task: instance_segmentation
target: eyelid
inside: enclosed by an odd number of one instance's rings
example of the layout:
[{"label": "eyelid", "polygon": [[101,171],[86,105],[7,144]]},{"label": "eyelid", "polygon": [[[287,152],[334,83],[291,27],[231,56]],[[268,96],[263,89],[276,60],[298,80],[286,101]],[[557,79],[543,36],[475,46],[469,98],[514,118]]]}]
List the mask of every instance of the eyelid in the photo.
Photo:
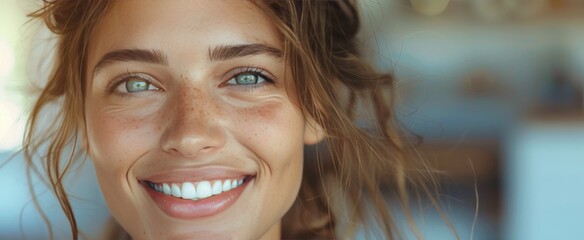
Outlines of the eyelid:
[{"label": "eyelid", "polygon": [[263,77],[268,82],[275,83],[279,80],[273,74],[266,70],[260,67],[250,66],[246,66],[242,67],[238,67],[230,70],[225,74],[224,80],[225,79],[220,85],[224,85],[229,81],[237,76],[237,75],[245,73],[252,73],[257,74]]},{"label": "eyelid", "polygon": [[162,90],[161,84],[153,77],[151,75],[144,73],[132,73],[128,72],[115,78],[108,84],[106,88],[109,94],[110,93],[114,93],[115,91],[119,86],[127,81],[132,78],[135,78],[143,80],[149,84],[150,84],[161,90]]}]

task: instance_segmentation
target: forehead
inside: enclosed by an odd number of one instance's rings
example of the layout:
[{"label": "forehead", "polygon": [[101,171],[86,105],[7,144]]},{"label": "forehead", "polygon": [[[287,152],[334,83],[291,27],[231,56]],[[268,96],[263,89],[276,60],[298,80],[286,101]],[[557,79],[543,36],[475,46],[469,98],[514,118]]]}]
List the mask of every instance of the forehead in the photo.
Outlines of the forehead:
[{"label": "forehead", "polygon": [[88,66],[90,71],[97,58],[108,52],[116,49],[133,48],[158,49],[163,51],[170,56],[174,54],[187,54],[193,57],[202,57],[197,54],[207,54],[207,48],[217,45],[227,45],[251,43],[261,43],[281,48],[281,41],[278,33],[271,21],[259,8],[250,1],[240,0],[177,0],[167,1],[145,0],[126,0],[122,1],[113,1],[108,11],[98,23],[90,40]]}]

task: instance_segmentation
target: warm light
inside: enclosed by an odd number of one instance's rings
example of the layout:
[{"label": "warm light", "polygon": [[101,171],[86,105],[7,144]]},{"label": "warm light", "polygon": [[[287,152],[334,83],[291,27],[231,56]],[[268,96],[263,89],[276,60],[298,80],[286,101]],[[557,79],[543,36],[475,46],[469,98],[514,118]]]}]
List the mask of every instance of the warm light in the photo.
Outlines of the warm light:
[{"label": "warm light", "polygon": [[7,41],[0,36],[0,86],[4,80],[3,78],[4,78],[9,75],[12,71],[14,67],[15,61],[15,56],[11,46],[7,43]]},{"label": "warm light", "polygon": [[19,120],[19,118],[22,114],[20,107],[8,98],[8,93],[6,88],[8,77],[11,76],[15,65],[15,55],[13,49],[4,38],[0,37],[0,151],[11,149],[18,147],[21,143],[24,130],[24,122]]},{"label": "warm light", "polygon": [[[0,152],[6,150],[15,149],[20,146],[24,132],[26,119],[25,118],[22,109],[14,103],[6,100],[7,99],[0,99]],[[3,92],[2,95],[6,95]]]},{"label": "warm light", "polygon": [[425,15],[434,16],[432,15],[437,15],[443,12],[446,8],[447,7],[450,0],[411,0],[411,2],[415,10]]}]

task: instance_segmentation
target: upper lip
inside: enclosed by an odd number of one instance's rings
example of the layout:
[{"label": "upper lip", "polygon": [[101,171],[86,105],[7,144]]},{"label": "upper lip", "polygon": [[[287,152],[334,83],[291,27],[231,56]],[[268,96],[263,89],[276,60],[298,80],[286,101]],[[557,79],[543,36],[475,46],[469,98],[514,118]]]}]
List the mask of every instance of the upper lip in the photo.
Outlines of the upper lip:
[{"label": "upper lip", "polygon": [[249,176],[256,175],[252,172],[248,172],[236,169],[227,168],[219,167],[200,167],[196,168],[180,168],[168,170],[161,171],[142,177],[137,178],[140,181],[145,181],[157,183],[184,182],[194,182],[208,180],[237,179]]}]

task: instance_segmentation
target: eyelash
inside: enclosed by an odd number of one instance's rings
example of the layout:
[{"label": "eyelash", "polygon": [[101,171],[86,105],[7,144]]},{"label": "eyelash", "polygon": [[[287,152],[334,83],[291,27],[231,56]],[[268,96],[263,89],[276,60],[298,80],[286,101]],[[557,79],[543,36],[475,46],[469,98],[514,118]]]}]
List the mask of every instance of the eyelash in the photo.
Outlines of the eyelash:
[{"label": "eyelash", "polygon": [[[149,75],[141,73],[131,73],[129,72],[119,77],[110,84],[108,85],[107,90],[108,94],[115,94],[124,97],[130,97],[136,94],[139,94],[144,91],[137,92],[131,93],[133,92],[120,92],[116,91],[117,88],[126,83],[130,80],[133,79],[139,79],[145,82],[150,85],[160,89],[154,82]],[[160,91],[162,90],[157,90]]]},{"label": "eyelash", "polygon": [[[221,84],[230,87],[239,88],[247,91],[252,91],[260,89],[266,87],[266,84],[275,84],[277,80],[276,78],[266,71],[258,67],[248,66],[250,67],[245,67],[237,69],[235,73],[231,75],[229,79]],[[228,84],[228,82],[234,79],[238,76],[244,74],[253,74],[263,78],[265,82],[254,84],[245,85],[241,84]]]},{"label": "eyelash", "polygon": [[[253,91],[258,90],[265,87],[266,84],[275,84],[277,80],[269,73],[261,68],[249,66],[250,67],[245,67],[236,69],[234,74],[226,81],[222,82],[221,86],[232,88],[236,88],[247,91]],[[144,91],[134,92],[119,92],[115,90],[125,83],[132,79],[139,79],[155,87],[161,89],[156,85],[154,80],[149,79],[149,75],[141,73],[131,73],[129,72],[115,79],[106,89],[108,94],[115,94],[124,97],[129,97],[133,95],[142,93]],[[265,81],[261,83],[244,85],[245,84],[229,84],[226,82],[233,80],[238,76],[244,74],[253,74],[265,80]]]}]

